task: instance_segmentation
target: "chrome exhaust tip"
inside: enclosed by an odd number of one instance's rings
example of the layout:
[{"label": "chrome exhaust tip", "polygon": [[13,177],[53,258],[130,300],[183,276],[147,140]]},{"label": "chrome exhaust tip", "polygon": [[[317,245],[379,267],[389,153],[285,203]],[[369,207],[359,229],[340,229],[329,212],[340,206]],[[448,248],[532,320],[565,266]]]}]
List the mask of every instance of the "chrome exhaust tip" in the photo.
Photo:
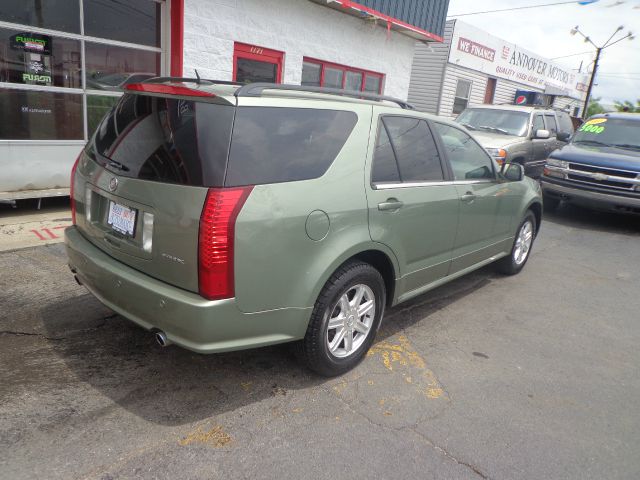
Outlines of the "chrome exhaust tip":
[{"label": "chrome exhaust tip", "polygon": [[170,346],[172,342],[167,338],[166,334],[162,331],[157,331],[153,334],[157,342],[161,347],[165,347]]}]

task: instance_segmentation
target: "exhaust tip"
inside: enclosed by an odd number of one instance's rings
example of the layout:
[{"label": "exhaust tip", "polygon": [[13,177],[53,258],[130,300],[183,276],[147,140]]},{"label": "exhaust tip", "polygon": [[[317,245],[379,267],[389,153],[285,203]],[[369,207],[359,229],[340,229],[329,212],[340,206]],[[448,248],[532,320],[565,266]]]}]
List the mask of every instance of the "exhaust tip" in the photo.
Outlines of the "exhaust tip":
[{"label": "exhaust tip", "polygon": [[170,345],[171,345],[171,341],[169,340],[164,332],[160,331],[156,331],[154,334],[157,343],[162,347],[166,347]]}]

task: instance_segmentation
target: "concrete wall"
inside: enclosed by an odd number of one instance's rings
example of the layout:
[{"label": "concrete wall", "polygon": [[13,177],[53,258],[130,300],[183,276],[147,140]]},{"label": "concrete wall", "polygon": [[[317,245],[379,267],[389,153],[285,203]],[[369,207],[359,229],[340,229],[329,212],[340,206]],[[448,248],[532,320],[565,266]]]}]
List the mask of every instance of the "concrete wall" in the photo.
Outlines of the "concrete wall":
[{"label": "concrete wall", "polygon": [[407,99],[414,46],[414,39],[393,31],[389,32],[383,27],[305,0],[185,0],[184,39],[184,75],[191,76],[195,67],[202,77],[231,81],[234,41],[284,51],[283,83],[300,84],[303,57],[310,57],[378,72],[385,74],[384,94]]}]

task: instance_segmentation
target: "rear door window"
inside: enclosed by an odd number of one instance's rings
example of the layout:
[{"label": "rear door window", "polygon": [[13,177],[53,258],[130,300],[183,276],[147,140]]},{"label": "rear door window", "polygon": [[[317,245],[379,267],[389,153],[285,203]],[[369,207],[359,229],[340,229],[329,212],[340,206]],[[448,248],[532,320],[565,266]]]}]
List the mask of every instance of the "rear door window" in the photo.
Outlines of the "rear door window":
[{"label": "rear door window", "polygon": [[[436,144],[426,121],[421,119],[397,116],[385,116],[382,120],[396,158],[401,181],[407,182],[442,181],[444,176]],[[374,160],[374,174],[376,171],[375,160]]]},{"label": "rear door window", "polygon": [[372,180],[373,184],[392,183],[400,182],[400,176],[395,156],[386,129],[381,121],[378,130],[378,135],[374,154],[372,176]]},{"label": "rear door window", "polygon": [[276,183],[311,179],[321,177],[328,169],[346,142],[357,121],[357,116],[354,112],[316,109],[265,107],[239,107],[236,114],[225,182],[225,186],[234,186]]},{"label": "rear door window", "polygon": [[87,148],[87,154],[104,167],[122,176],[146,180],[194,186],[222,186],[235,107],[187,100],[131,94],[126,94],[106,116],[101,122]]}]

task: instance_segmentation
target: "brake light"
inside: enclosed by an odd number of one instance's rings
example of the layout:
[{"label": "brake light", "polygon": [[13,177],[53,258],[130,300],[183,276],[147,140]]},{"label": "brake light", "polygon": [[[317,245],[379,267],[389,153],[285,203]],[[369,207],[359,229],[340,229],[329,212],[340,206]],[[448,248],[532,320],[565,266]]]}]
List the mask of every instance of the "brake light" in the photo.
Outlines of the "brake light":
[{"label": "brake light", "polygon": [[200,220],[198,254],[199,292],[203,297],[212,300],[234,297],[234,248],[235,224],[237,217],[253,187],[249,186],[234,188],[216,188],[209,189]]},{"label": "brake light", "polygon": [[204,97],[215,97],[216,95],[212,93],[204,91],[181,86],[154,84],[133,83],[126,85],[126,89],[132,91],[136,91],[150,93],[156,93],[174,95]]},{"label": "brake light", "polygon": [[70,200],[71,208],[72,224],[75,225],[76,223],[76,208],[74,194],[74,190],[75,176],[79,161],[84,151],[81,151],[76,160],[73,166],[71,171],[70,182]]}]

